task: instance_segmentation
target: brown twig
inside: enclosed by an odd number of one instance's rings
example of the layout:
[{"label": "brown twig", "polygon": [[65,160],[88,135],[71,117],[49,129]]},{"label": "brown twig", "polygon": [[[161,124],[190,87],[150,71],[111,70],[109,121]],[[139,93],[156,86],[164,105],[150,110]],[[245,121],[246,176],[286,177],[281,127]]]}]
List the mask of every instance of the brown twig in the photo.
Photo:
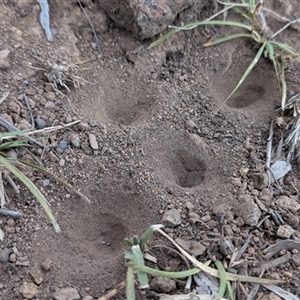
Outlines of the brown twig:
[{"label": "brown twig", "polygon": [[262,269],[267,270],[272,268],[276,268],[277,266],[282,265],[287,262],[291,259],[291,254],[292,253],[288,252],[286,254],[269,262],[264,263],[261,267]]},{"label": "brown twig", "polygon": [[99,300],[107,300],[113,297],[114,296],[122,289],[126,286],[126,281],[122,281],[121,283],[117,285],[114,289],[110,291],[105,295],[104,295],[97,299]]}]

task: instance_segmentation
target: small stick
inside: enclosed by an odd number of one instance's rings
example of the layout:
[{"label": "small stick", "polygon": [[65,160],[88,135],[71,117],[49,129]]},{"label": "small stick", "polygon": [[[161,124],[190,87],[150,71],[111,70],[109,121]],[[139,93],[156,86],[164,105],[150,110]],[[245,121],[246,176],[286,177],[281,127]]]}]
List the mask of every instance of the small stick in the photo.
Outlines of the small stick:
[{"label": "small stick", "polygon": [[262,269],[267,270],[272,268],[276,268],[277,266],[282,265],[289,261],[291,258],[291,254],[292,253],[288,252],[286,254],[269,262],[265,263],[261,266]]},{"label": "small stick", "polygon": [[5,204],[5,194],[3,182],[2,176],[2,172],[0,169],[0,204],[2,208]]},{"label": "small stick", "polygon": [[19,200],[20,197],[20,192],[17,186],[11,177],[7,174],[6,173],[5,178],[9,183],[14,190],[18,197]]},{"label": "small stick", "polygon": [[30,116],[31,122],[31,130],[34,130],[35,128],[34,120],[31,108],[28,101],[26,93],[24,93],[24,99],[26,103]]},{"label": "small stick", "polygon": [[91,21],[88,15],[82,5],[80,0],[78,0],[79,5],[80,7],[83,11],[93,31],[93,35],[94,34],[97,47],[100,54],[102,54],[100,43],[95,30],[94,26]]},{"label": "small stick", "polygon": [[271,40],[272,39],[287,28],[288,27],[293,24],[296,23],[300,22],[300,18],[293,20],[290,21],[275,33],[271,36]]},{"label": "small stick", "polygon": [[5,92],[1,98],[0,100],[0,104],[7,98],[10,93],[11,92]]},{"label": "small stick", "polygon": [[[52,127],[48,127],[41,129],[27,132],[26,135],[31,135],[42,132],[46,133],[54,131],[59,129],[63,129],[77,124],[81,122],[81,120],[77,120],[72,122],[71,123],[59,125]],[[11,137],[4,137],[1,139],[9,139],[13,137]],[[0,125],[1,123],[2,118],[0,116]],[[45,145],[42,146],[45,147]]]},{"label": "small stick", "polygon": [[252,234],[250,234],[247,239],[243,246],[241,248],[236,256],[235,260],[237,261],[240,260],[240,259],[247,248],[252,238]]},{"label": "small stick", "polygon": [[283,241],[279,241],[265,249],[264,251],[263,249],[263,253],[266,254],[275,252],[276,253],[284,249],[288,250],[297,249],[299,252],[300,250],[300,242],[299,242],[292,240],[281,240]]},{"label": "small stick", "polygon": [[[1,125],[7,129],[12,132],[18,132],[18,135],[23,137],[26,138],[32,142],[33,142],[39,146],[43,148],[46,147],[45,145],[39,142],[38,141],[19,130],[18,128],[6,121],[4,118],[0,117],[0,125]],[[2,139],[4,139],[3,137]]]},{"label": "small stick", "polygon": [[0,215],[7,216],[14,218],[20,218],[23,214],[21,212],[17,211],[10,210],[4,209],[0,209]]},{"label": "small stick", "polygon": [[260,286],[259,284],[255,284],[253,288],[248,295],[247,300],[254,300],[257,294],[260,287]]},{"label": "small stick", "polygon": [[[272,149],[273,133],[273,129],[274,123],[272,120],[270,127],[268,140],[267,145],[267,155],[266,153],[267,157],[266,164],[267,169],[271,168],[270,167],[271,155]],[[269,178],[269,182],[271,181]]]},{"label": "small stick", "polygon": [[121,283],[116,286],[113,290],[109,291],[106,295],[102,296],[99,298],[97,299],[100,300],[107,300],[113,297],[114,296],[122,289],[126,286],[126,281],[122,281]]}]

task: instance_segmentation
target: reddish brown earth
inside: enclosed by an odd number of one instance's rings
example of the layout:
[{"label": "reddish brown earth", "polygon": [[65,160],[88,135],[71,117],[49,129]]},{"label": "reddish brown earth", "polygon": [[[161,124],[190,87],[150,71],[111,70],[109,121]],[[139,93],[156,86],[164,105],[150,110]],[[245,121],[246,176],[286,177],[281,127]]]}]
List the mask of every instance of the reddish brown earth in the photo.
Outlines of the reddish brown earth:
[{"label": "reddish brown earth", "polygon": [[[1,215],[0,222],[6,238],[0,243],[1,249],[13,247],[19,261],[28,261],[30,266],[19,266],[13,261],[0,264],[0,299],[24,299],[18,291],[23,282],[33,282],[30,270],[48,260],[52,261],[50,271],[43,271],[43,282],[39,287],[38,299],[52,299],[52,294],[61,288],[75,287],[81,296],[90,295],[96,299],[125,279],[124,251],[128,250],[123,238],[139,235],[152,224],[161,223],[162,213],[171,208],[179,209],[183,224],[169,231],[174,238],[206,240],[206,251],[199,259],[204,261],[215,255],[221,259],[218,248],[224,237],[231,240],[236,248],[240,248],[250,232],[257,238],[249,244],[256,250],[255,259],[262,262],[261,250],[278,239],[276,232],[278,227],[271,218],[269,227],[262,225],[258,228],[239,224],[235,212],[241,194],[247,194],[254,198],[262,193],[253,186],[251,174],[264,170],[270,121],[276,118],[275,108],[280,104],[276,79],[272,64],[262,59],[238,91],[217,114],[213,114],[238,81],[255,53],[252,43],[243,39],[211,48],[203,48],[202,43],[217,36],[212,26],[180,33],[156,48],[147,49],[151,41],[138,41],[127,32],[117,28],[99,9],[95,1],[87,1],[86,10],[95,26],[100,41],[102,53],[95,49],[94,37],[85,15],[75,1],[52,1],[50,3],[51,13],[51,26],[54,30],[54,43],[47,42],[38,21],[39,7],[36,1],[3,1],[0,5],[0,50],[9,50],[8,67],[0,71],[0,96],[5,92],[11,92],[1,105],[0,115],[10,116],[16,127],[24,120],[31,121],[22,94],[27,94],[35,118],[40,116],[49,126],[81,120],[81,124],[52,133],[47,140],[49,147],[41,157],[41,149],[33,148],[32,153],[42,160],[44,166],[74,186],[92,200],[90,204],[45,175],[30,170],[26,172],[47,198],[61,228],[61,234],[56,233],[36,201],[22,186],[19,199],[6,182],[6,190],[11,200],[5,208],[21,210],[25,216],[14,221]],[[32,68],[48,68],[47,62],[53,65],[57,63],[77,64],[81,84],[80,88],[59,92],[47,83],[46,72]],[[288,282],[281,287],[299,296],[299,264],[296,258],[266,272],[263,277],[279,278]],[[300,179],[298,169],[295,164],[292,171],[280,181],[284,194],[299,200]],[[179,15],[177,23],[210,17],[215,7],[209,2],[201,11],[190,9]],[[287,75],[288,97],[299,92],[299,70],[291,65]],[[300,51],[299,28],[295,26],[281,33],[282,39]],[[299,3],[287,4],[275,0],[274,9],[291,18],[300,8]],[[60,155],[54,151],[60,140],[69,140],[72,132],[80,137],[80,148],[69,143],[67,150]],[[218,216],[226,211],[225,223],[227,230],[222,236],[216,225]],[[190,211],[202,218],[208,216],[211,222],[194,224],[188,219]],[[272,202],[265,205],[277,209],[273,202],[280,196],[279,188],[275,185],[267,189],[274,194]],[[95,135],[100,149],[94,151],[89,144],[89,134]],[[172,256],[165,252],[159,266],[165,267]],[[294,227],[293,240],[299,240],[298,223]],[[141,294],[142,299],[157,299],[151,294]],[[19,150],[20,156],[31,160],[30,154]],[[259,276],[253,272],[254,267],[249,263],[248,275]],[[249,168],[249,173],[242,177],[240,168]],[[115,298],[125,299],[124,289]],[[224,29],[217,28],[219,35],[226,33]],[[259,295],[268,294],[266,290],[261,289]],[[42,185],[48,177],[51,183]],[[211,231],[219,238],[213,239]]]}]

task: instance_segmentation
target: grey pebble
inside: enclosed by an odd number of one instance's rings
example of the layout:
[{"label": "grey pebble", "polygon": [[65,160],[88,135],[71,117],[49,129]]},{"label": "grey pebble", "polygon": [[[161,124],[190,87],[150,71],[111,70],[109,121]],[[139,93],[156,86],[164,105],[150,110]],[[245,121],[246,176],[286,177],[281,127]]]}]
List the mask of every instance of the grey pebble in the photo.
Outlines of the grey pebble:
[{"label": "grey pebble", "polygon": [[174,291],[176,288],[176,281],[169,278],[158,277],[154,277],[154,279],[150,282],[150,286],[153,290],[157,292],[168,293]]},{"label": "grey pebble", "polygon": [[236,208],[236,215],[242,218],[245,224],[252,226],[256,226],[258,222],[261,215],[261,212],[259,208],[249,196],[250,200],[242,202]]},{"label": "grey pebble", "polygon": [[49,185],[50,184],[50,180],[48,179],[44,179],[42,182],[43,186],[45,187]]},{"label": "grey pebble", "polygon": [[4,263],[9,261],[10,254],[12,253],[12,250],[8,248],[3,248],[5,249],[0,250],[0,262]]},{"label": "grey pebble", "polygon": [[220,247],[220,251],[223,255],[228,256],[226,255],[230,255],[232,254],[234,250],[234,246],[231,241],[225,240],[225,241],[221,243]]},{"label": "grey pebble", "polygon": [[172,228],[177,226],[181,224],[181,216],[179,211],[175,209],[171,209],[167,211],[166,211],[163,216],[162,219],[162,224],[168,227],[170,227]]},{"label": "grey pebble", "polygon": [[46,127],[47,125],[45,121],[45,120],[42,119],[38,117],[34,120],[36,129],[42,129]]},{"label": "grey pebble", "polygon": [[57,146],[56,145],[55,150],[57,154],[61,154],[67,149],[68,145],[67,141],[63,140],[61,140]]},{"label": "grey pebble", "polygon": [[76,148],[80,148],[81,143],[80,139],[79,134],[75,133],[71,133],[69,137],[69,140],[72,146],[74,146]]},{"label": "grey pebble", "polygon": [[53,298],[56,300],[79,300],[81,298],[78,292],[75,288],[64,288],[57,291],[53,294]]}]

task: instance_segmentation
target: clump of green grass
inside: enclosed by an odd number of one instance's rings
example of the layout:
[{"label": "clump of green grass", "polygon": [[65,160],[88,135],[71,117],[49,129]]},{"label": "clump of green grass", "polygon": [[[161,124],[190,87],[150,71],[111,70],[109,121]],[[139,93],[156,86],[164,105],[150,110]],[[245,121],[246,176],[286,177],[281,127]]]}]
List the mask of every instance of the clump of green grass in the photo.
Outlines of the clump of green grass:
[{"label": "clump of green grass", "polygon": [[[238,38],[248,38],[254,41],[258,50],[250,64],[233,90],[217,110],[217,112],[223,107],[226,102],[236,91],[262,57],[266,57],[272,61],[276,74],[280,92],[282,111],[286,104],[286,96],[287,90],[285,78],[285,62],[290,58],[299,58],[299,52],[289,45],[280,42],[276,40],[278,35],[293,23],[300,22],[300,18],[294,20],[290,20],[264,7],[262,0],[258,1],[254,0],[242,0],[238,3],[227,0],[217,2],[226,7],[206,20],[187,24],[181,27],[175,27],[169,32],[151,44],[150,48],[155,46],[164,41],[176,33],[183,30],[190,30],[199,26],[210,25],[228,26],[241,29],[240,33],[228,35],[208,42],[203,45],[206,47],[212,46]],[[277,19],[286,23],[282,28],[273,34],[267,24],[266,15],[271,15]],[[232,10],[243,19],[239,22],[226,20],[227,12]],[[215,20],[220,14],[224,14],[224,20]]]},{"label": "clump of green grass", "polygon": [[[170,278],[185,278],[203,271],[211,275],[211,276],[219,278],[219,290],[216,299],[224,299],[225,295],[229,300],[235,300],[230,282],[230,281],[237,282],[247,282],[267,285],[280,283],[281,281],[234,274],[226,272],[221,262],[217,260],[213,260],[216,268],[209,267],[211,260],[204,263],[201,262],[189,254],[183,249],[168,235],[161,229],[163,225],[159,224],[150,226],[139,239],[135,236],[132,240],[125,240],[130,247],[130,250],[125,253],[125,257],[127,269],[127,276],[126,280],[127,290],[127,300],[135,300],[135,272],[137,275],[137,280],[139,283],[140,288],[144,289],[149,287],[149,282],[148,275]],[[154,232],[158,232],[163,236],[177,248],[180,254],[189,260],[194,266],[194,268],[178,272],[168,272],[146,266],[144,259],[144,250],[145,252],[147,242]],[[210,297],[214,295],[206,295]]]}]

